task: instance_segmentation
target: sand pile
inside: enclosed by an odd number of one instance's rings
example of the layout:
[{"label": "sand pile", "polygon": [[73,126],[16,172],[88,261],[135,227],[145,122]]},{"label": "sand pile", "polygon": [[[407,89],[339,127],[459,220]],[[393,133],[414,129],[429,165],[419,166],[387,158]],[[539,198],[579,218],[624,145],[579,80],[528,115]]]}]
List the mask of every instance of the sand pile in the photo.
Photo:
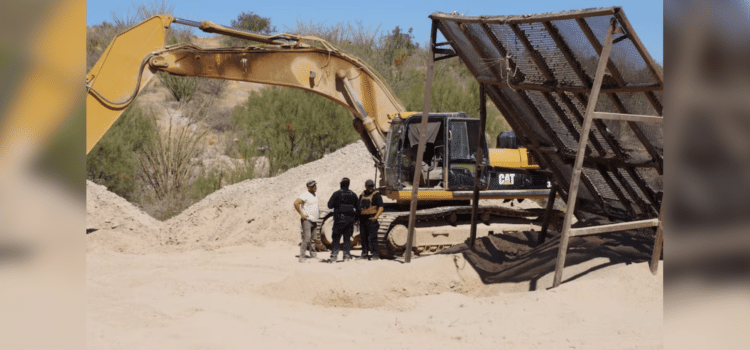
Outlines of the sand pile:
[{"label": "sand pile", "polygon": [[332,193],[339,188],[339,181],[344,177],[349,177],[352,182],[351,189],[357,192],[364,190],[364,182],[375,175],[373,162],[363,143],[358,141],[318,160],[292,169],[276,177],[250,180],[225,187],[196,203],[180,214],[162,223],[152,218],[135,206],[101,186],[87,181],[87,209],[88,231],[97,237],[89,237],[90,245],[107,247],[112,250],[131,253],[144,253],[152,251],[181,251],[197,249],[212,249],[243,244],[263,245],[269,242],[278,241],[296,244],[299,240],[299,230],[298,215],[293,207],[293,202],[306,188],[305,184],[310,178],[318,181],[318,193],[321,208],[326,208],[326,204]]},{"label": "sand pile", "polygon": [[123,198],[107,190],[106,187],[87,180],[87,196],[86,200],[87,222],[87,249],[105,248],[116,251],[130,253],[143,253],[159,245],[159,233],[163,224]]},{"label": "sand pile", "polygon": [[263,245],[272,241],[280,241],[295,244],[299,242],[299,217],[293,207],[293,202],[306,188],[305,183],[312,178],[318,182],[318,194],[320,205],[324,209],[332,193],[339,188],[339,181],[345,176],[350,178],[352,182],[351,189],[357,192],[364,190],[364,182],[375,175],[373,162],[363,143],[358,141],[318,160],[292,169],[276,177],[250,180],[225,187],[210,195],[164,223],[162,234],[168,245],[177,250],[208,249],[244,244]]}]

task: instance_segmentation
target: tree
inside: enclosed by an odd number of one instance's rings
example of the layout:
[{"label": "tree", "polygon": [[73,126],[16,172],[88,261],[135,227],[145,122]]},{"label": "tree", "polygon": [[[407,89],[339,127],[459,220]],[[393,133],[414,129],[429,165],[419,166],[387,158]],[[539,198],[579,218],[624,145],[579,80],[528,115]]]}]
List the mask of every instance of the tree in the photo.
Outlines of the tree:
[{"label": "tree", "polygon": [[[271,25],[271,17],[263,17],[253,12],[242,12],[236,19],[231,21],[231,27],[241,29],[265,35],[269,35],[277,31],[276,27]],[[226,45],[231,46],[246,46],[251,45],[255,42],[247,40],[230,37],[227,37],[226,41]]]},{"label": "tree", "polygon": [[418,43],[414,43],[413,28],[409,28],[408,32],[403,32],[399,26],[397,26],[385,36],[383,48],[385,56],[389,61],[389,63],[399,66],[403,65],[407,58],[419,47]]}]

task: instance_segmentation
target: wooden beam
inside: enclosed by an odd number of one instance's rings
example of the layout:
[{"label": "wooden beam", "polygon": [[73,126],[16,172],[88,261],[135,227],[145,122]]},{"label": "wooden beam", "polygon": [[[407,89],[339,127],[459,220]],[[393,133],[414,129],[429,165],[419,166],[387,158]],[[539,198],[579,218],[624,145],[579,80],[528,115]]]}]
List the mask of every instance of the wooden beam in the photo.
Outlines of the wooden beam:
[{"label": "wooden beam", "polygon": [[601,112],[594,112],[594,118],[612,120],[620,120],[636,122],[650,123],[663,124],[663,117],[657,116],[644,115],[628,114],[615,113]]},{"label": "wooden beam", "polygon": [[[423,110],[420,125],[420,133],[417,151],[417,159],[421,160],[424,154],[426,140],[427,126],[427,122],[429,118],[429,112],[431,91],[434,69],[434,57],[431,51],[428,55],[426,78],[426,87],[424,99]],[[410,211],[408,225],[407,239],[404,258],[405,263],[410,263],[411,257],[412,244],[414,236],[414,231],[416,220],[416,211],[418,200],[418,190],[420,181],[421,169],[417,170],[417,166],[421,167],[421,162],[416,162],[415,167],[414,178],[412,184],[412,194],[410,206]],[[431,42],[435,42],[437,30],[437,23],[433,20],[431,31]],[[431,44],[430,50],[433,49]]]},{"label": "wooden beam", "polygon": [[[567,92],[574,93],[591,93],[591,88],[581,86],[553,85],[522,83],[509,85],[505,82],[501,80],[501,81],[477,78],[477,81],[481,83],[493,85],[502,85],[511,87],[515,89],[530,90],[534,91],[563,93]],[[653,84],[641,84],[637,85],[631,85],[623,87],[604,87],[600,89],[600,92],[605,93],[630,93],[654,91],[661,91],[663,87]]]},{"label": "wooden beam", "polygon": [[553,287],[557,287],[561,282],[564,265],[570,236],[570,232],[573,215],[575,208],[577,196],[582,170],[582,166],[585,155],[585,151],[592,122],[594,110],[598,100],[599,92],[603,79],[612,45],[613,37],[616,25],[613,20],[610,24],[605,40],[605,45],[602,51],[596,73],[591,96],[588,103],[583,126],[582,125],[581,137],[572,176],[570,189],[568,195],[566,213],[563,225],[554,278]]},{"label": "wooden beam", "polygon": [[537,245],[544,243],[546,239],[548,228],[550,222],[558,188],[557,184],[554,184],[551,189],[549,195],[544,217],[541,230],[540,235],[537,240]]},{"label": "wooden beam", "polygon": [[525,15],[505,16],[496,16],[468,17],[456,18],[456,16],[451,14],[436,13],[429,16],[432,20],[448,21],[460,23],[479,23],[496,24],[519,23],[527,23],[543,21],[568,20],[582,17],[603,16],[614,14],[618,7],[612,7],[608,8],[583,10],[575,11],[571,11],[563,13],[526,16]]},{"label": "wooden beam", "polygon": [[480,184],[480,175],[482,174],[484,159],[484,151],[482,146],[486,143],[485,136],[485,129],[487,112],[486,107],[486,102],[485,85],[480,83],[479,90],[480,118],[480,133],[477,139],[476,150],[476,163],[473,195],[472,204],[472,210],[470,236],[470,247],[473,251],[475,245],[477,220],[478,216],[477,214],[479,198]]},{"label": "wooden beam", "polygon": [[570,229],[570,236],[581,236],[598,234],[619,231],[623,231],[648,227],[654,227],[658,226],[660,222],[659,219],[653,218],[655,219],[642,220],[595,226],[580,228],[574,228]]},{"label": "wooden beam", "polygon": [[653,249],[652,254],[652,258],[650,264],[650,269],[653,275],[657,275],[659,260],[661,254],[663,242],[663,220],[662,222],[663,214],[663,205],[660,209],[659,220]]}]

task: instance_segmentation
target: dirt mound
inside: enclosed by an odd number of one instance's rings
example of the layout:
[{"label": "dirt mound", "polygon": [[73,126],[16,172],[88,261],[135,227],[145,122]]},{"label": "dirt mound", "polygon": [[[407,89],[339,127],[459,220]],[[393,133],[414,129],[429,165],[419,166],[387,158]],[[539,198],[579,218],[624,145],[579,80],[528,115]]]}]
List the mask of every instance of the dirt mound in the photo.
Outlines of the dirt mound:
[{"label": "dirt mound", "polygon": [[159,246],[159,233],[161,229],[162,223],[147,214],[123,198],[109,191],[106,187],[87,180],[87,198],[86,202],[87,218],[87,249],[106,248],[115,251],[140,254],[152,250],[154,246]]},{"label": "dirt mound", "polygon": [[374,166],[370,156],[363,143],[359,141],[325,156],[321,159],[292,169],[275,177],[249,180],[222,188],[164,223],[157,221],[119,196],[92,182],[87,182],[87,214],[90,249],[96,246],[103,246],[116,251],[132,253],[143,253],[151,251],[181,251],[199,249],[212,249],[243,244],[264,245],[273,240],[295,244],[299,243],[299,230],[298,215],[293,207],[293,202],[306,188],[305,183],[312,178],[317,181],[321,208],[325,208],[330,195],[339,188],[339,182],[344,176],[351,179],[351,189],[358,192],[363,190],[365,181],[374,177]]},{"label": "dirt mound", "polygon": [[351,189],[357,192],[364,190],[364,182],[375,175],[374,164],[362,141],[358,141],[318,160],[292,169],[275,177],[249,180],[222,188],[165,222],[162,236],[166,239],[165,243],[177,250],[210,249],[245,244],[263,245],[272,241],[280,241],[295,244],[299,242],[299,217],[293,207],[293,202],[306,188],[305,183],[312,178],[318,182],[318,194],[320,205],[324,209],[332,193],[339,188],[339,182],[344,176],[351,179]]}]

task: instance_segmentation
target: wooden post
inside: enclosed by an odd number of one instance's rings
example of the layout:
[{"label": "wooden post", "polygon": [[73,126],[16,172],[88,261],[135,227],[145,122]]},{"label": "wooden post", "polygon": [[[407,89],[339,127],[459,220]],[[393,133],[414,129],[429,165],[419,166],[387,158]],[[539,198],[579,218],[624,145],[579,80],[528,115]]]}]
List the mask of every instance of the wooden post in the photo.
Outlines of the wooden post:
[{"label": "wooden post", "polygon": [[434,45],[436,38],[437,26],[437,22],[433,20],[431,31],[431,43],[428,54],[427,70],[426,75],[426,86],[422,116],[419,128],[420,133],[419,137],[417,153],[415,164],[415,172],[412,184],[412,193],[411,197],[407,239],[404,260],[406,263],[410,263],[411,258],[412,244],[414,236],[414,228],[416,220],[416,211],[418,200],[418,190],[421,179],[421,165],[425,146],[431,93],[431,89],[434,71]]},{"label": "wooden post", "polygon": [[570,189],[568,193],[567,207],[562,231],[554,278],[553,288],[560,285],[565,261],[570,234],[571,223],[575,207],[583,162],[589,134],[595,109],[598,99],[602,82],[609,58],[614,34],[616,26],[616,21],[612,18],[605,40],[604,46],[599,61],[595,77],[586,110],[584,121],[580,135],[579,145],[571,180]]},{"label": "wooden post", "polygon": [[551,189],[548,197],[548,201],[545,212],[545,217],[544,217],[540,235],[537,240],[537,246],[545,242],[549,225],[554,204],[556,198],[556,194],[558,189],[558,185],[554,184]]},{"label": "wooden post", "polygon": [[477,216],[479,198],[480,182],[480,176],[482,171],[484,154],[483,153],[483,146],[486,142],[485,137],[486,113],[486,104],[485,85],[481,83],[479,87],[480,109],[480,136],[477,140],[476,151],[476,162],[474,186],[472,205],[471,227],[470,234],[470,248],[474,249],[476,237]]},{"label": "wooden post", "polygon": [[652,258],[650,264],[650,269],[653,275],[657,275],[659,260],[661,254],[663,242],[663,220],[662,222],[663,214],[663,204],[660,209],[659,221],[658,223],[654,246],[652,254]]}]

